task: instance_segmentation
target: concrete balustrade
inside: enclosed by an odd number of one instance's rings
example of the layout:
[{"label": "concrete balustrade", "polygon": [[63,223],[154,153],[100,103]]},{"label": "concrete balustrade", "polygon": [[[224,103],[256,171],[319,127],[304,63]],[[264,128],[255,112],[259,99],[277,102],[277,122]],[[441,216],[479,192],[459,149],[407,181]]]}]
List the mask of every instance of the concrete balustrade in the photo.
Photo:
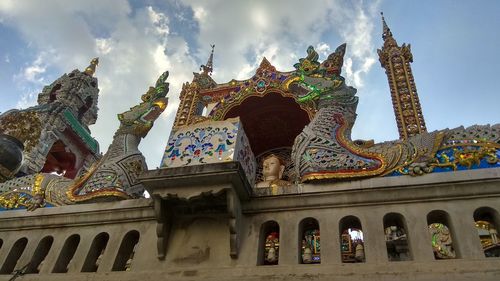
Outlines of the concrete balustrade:
[{"label": "concrete balustrade", "polygon": [[[383,280],[397,280],[390,276],[403,276],[417,280],[426,278],[425,272],[430,270],[439,271],[458,280],[477,275],[480,280],[494,280],[495,268],[500,268],[500,258],[485,258],[475,225],[475,218],[489,218],[493,224],[498,225],[500,186],[499,181],[446,185],[428,185],[409,187],[396,186],[367,188],[360,192],[349,190],[268,197],[252,197],[249,202],[242,205],[241,236],[238,259],[229,258],[229,234],[227,218],[224,214],[201,214],[185,216],[179,219],[174,216],[167,241],[166,260],[159,260],[156,256],[157,250],[156,221],[151,200],[144,199],[40,209],[33,212],[21,211],[0,211],[0,237],[2,244],[0,251],[0,266],[16,263],[13,269],[20,269],[31,261],[38,246],[45,237],[52,236],[53,242],[40,267],[40,272],[23,276],[23,280],[84,280],[94,276],[109,276],[110,280],[133,280],[143,275],[153,278],[159,272],[167,272],[182,279],[190,274],[201,274],[207,278],[225,272],[230,280],[238,279],[245,280],[245,276],[287,276],[318,275],[320,280],[328,280],[327,276],[346,276],[357,273],[368,274],[381,274]],[[305,220],[316,221],[320,231],[321,249],[321,264],[301,264],[301,241],[303,237],[301,223]],[[432,222],[446,223],[452,233],[453,245],[458,255],[454,260],[438,260],[434,257],[428,225]],[[343,263],[341,257],[341,231],[347,227],[359,228],[363,231],[365,261],[357,263]],[[389,261],[386,244],[384,228],[394,223],[405,229],[410,257],[408,261]],[[278,225],[280,244],[278,265],[262,265],[263,245],[266,233],[261,227],[271,221]],[[110,235],[97,272],[83,273],[82,269],[94,240],[101,232]],[[123,256],[117,272],[112,270],[126,235],[135,231],[139,237],[130,269],[123,272]],[[65,273],[52,273],[61,255],[68,254],[64,249],[66,241],[73,235],[79,235],[78,244]],[[26,248],[18,253],[18,261],[10,254],[16,242],[23,237],[27,238]],[[9,280],[12,272],[2,272],[0,280]],[[456,274],[458,267],[462,275]]]}]

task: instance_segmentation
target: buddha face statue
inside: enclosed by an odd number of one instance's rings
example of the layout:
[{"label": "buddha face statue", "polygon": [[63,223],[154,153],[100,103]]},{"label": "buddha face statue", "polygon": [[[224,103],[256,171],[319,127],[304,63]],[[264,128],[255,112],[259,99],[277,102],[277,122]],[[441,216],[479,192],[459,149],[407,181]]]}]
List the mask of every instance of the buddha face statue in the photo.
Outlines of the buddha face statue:
[{"label": "buddha face statue", "polygon": [[278,157],[273,154],[270,154],[263,162],[263,175],[265,180],[274,178],[275,179],[280,179],[283,173],[285,167],[281,162],[281,161]]}]

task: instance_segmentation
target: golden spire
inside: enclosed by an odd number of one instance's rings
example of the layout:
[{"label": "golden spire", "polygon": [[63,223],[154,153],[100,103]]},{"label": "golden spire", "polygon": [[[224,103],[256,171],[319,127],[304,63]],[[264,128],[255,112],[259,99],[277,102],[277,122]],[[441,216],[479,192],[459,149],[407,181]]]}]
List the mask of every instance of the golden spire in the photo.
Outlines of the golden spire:
[{"label": "golden spire", "polygon": [[213,58],[215,45],[211,45],[211,52],[206,64],[200,66],[201,73],[193,73],[194,76],[192,82],[183,84],[179,97],[180,101],[173,126],[174,131],[181,127],[188,125],[197,120],[203,119],[202,112],[206,102],[207,101],[202,100],[202,95],[200,91],[216,87],[217,84],[210,76],[213,70]]},{"label": "golden spire", "polygon": [[382,37],[384,41],[383,47],[377,51],[381,65],[386,71],[390,88],[392,101],[399,133],[401,139],[405,139],[426,132],[426,127],[413,76],[410,63],[414,61],[410,45],[403,44],[399,46],[394,38],[392,33],[385,20],[382,12],[382,16],[383,32]]},{"label": "golden spire", "polygon": [[210,75],[212,74],[213,68],[213,59],[214,49],[215,45],[211,45],[212,51],[211,49],[211,53],[207,62],[205,65],[201,65],[200,68],[200,70],[203,72],[200,74]]},{"label": "golden spire", "polygon": [[96,68],[99,62],[99,58],[96,57],[91,60],[90,65],[86,68],[84,72],[88,75],[92,77],[95,72]]},{"label": "golden spire", "polygon": [[392,33],[386,22],[382,11],[381,13],[382,20],[383,26],[383,30],[382,37],[385,41],[387,37],[392,37]]}]

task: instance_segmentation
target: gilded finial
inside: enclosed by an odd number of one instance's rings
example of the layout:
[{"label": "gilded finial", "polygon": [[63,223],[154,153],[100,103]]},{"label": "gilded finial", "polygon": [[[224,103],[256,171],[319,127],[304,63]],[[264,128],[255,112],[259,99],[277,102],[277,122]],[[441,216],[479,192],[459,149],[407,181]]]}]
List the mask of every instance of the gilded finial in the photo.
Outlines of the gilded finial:
[{"label": "gilded finial", "polygon": [[209,75],[211,75],[213,70],[213,59],[214,49],[215,45],[210,44],[211,48],[212,48],[211,53],[207,62],[205,65],[201,65],[200,68],[200,69],[202,72],[202,74]]},{"label": "gilded finial", "polygon": [[90,65],[86,68],[84,72],[88,75],[92,77],[95,72],[96,68],[99,62],[99,58],[93,58],[90,63]]},{"label": "gilded finial", "polygon": [[383,30],[382,37],[385,41],[387,37],[392,37],[392,33],[386,22],[382,11],[381,13],[382,20],[383,26]]}]

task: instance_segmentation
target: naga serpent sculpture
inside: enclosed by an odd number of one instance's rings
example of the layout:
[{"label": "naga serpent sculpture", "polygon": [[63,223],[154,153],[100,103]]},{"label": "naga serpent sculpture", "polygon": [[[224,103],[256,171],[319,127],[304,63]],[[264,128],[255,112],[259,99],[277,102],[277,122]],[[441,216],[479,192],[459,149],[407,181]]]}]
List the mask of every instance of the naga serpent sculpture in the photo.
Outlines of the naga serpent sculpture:
[{"label": "naga serpent sculpture", "polygon": [[355,122],[358,99],[355,95],[358,90],[345,84],[345,79],[340,75],[347,44],[343,44],[322,63],[318,62],[319,56],[311,45],[307,50],[307,56],[294,65],[296,72],[285,82],[285,89],[293,93],[299,103],[314,102],[317,112],[312,120],[295,139],[291,157],[295,167],[295,173],[301,182],[312,180],[356,178],[376,176],[409,174],[418,175],[432,172],[435,168],[458,169],[469,169],[473,166],[498,166],[500,151],[500,124],[481,126],[477,125],[466,128],[447,129],[428,133],[424,133],[405,139],[374,144],[374,141],[351,140],[351,130]]},{"label": "naga serpent sculpture", "polygon": [[146,94],[141,96],[141,103],[118,115],[120,126],[114,135],[113,140],[107,151],[101,159],[92,165],[88,172],[76,179],[71,179],[47,173],[39,173],[13,179],[0,184],[0,208],[9,209],[24,207],[31,210],[48,205],[55,206],[133,198],[141,197],[145,189],[136,178],[147,169],[145,158],[138,149],[141,139],[145,137],[152,127],[154,122],[166,108],[168,100],[166,96],[169,90],[167,81],[168,72],[164,72],[157,80],[155,87],[150,87]]},{"label": "naga serpent sculpture", "polygon": [[356,117],[356,110],[358,99],[355,95],[358,90],[345,84],[345,80],[340,74],[346,45],[342,44],[321,65],[318,61],[318,55],[311,46],[307,49],[308,56],[302,59],[295,65],[297,76],[289,85],[289,90],[297,94],[299,102],[312,101],[316,103],[317,111],[313,119],[296,138],[292,151],[292,159],[295,164],[296,174],[300,176],[301,181],[334,177],[339,178],[351,177],[362,174],[366,176],[379,174],[386,169],[386,165],[381,155],[359,149],[355,146],[351,145],[350,132]]}]

